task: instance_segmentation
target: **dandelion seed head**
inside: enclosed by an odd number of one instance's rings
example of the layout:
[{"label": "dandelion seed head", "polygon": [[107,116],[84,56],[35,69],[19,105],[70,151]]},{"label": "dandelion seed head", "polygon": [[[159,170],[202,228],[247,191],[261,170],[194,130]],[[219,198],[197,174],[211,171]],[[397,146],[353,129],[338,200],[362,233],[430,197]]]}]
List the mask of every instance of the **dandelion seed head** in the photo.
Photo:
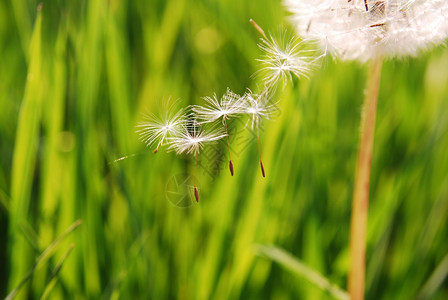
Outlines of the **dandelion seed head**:
[{"label": "dandelion seed head", "polygon": [[233,93],[229,88],[226,92],[219,100],[215,94],[213,97],[204,97],[205,104],[201,106],[197,105],[193,106],[192,109],[198,119],[201,120],[200,123],[209,123],[213,122],[222,118],[223,123],[227,119],[231,117],[241,113],[242,101],[242,97],[237,94]]},{"label": "dandelion seed head", "polygon": [[189,120],[190,122],[183,126],[182,130],[176,136],[168,138],[169,142],[169,146],[168,150],[174,150],[178,154],[186,153],[187,154],[193,154],[197,155],[201,150],[205,143],[213,143],[226,136],[226,135],[221,128],[215,129],[206,130],[202,128],[200,123],[194,118]]},{"label": "dandelion seed head", "polygon": [[272,103],[268,94],[268,90],[265,90],[261,95],[254,94],[249,90],[244,96],[245,101],[244,104],[244,112],[251,116],[251,129],[259,127],[260,122],[264,119],[270,119],[275,112],[278,111],[277,103]]},{"label": "dandelion seed head", "polygon": [[292,74],[299,78],[303,77],[307,77],[312,68],[315,59],[312,51],[303,49],[303,43],[299,42],[296,38],[288,39],[287,43],[278,42],[271,36],[270,40],[263,39],[259,47],[265,52],[265,56],[259,60],[262,64],[261,72],[265,74],[264,78],[265,86],[270,87],[274,86],[279,82],[285,84],[287,80],[292,80]]},{"label": "dandelion seed head", "polygon": [[171,103],[169,99],[165,104],[165,106],[160,115],[150,113],[145,115],[145,121],[141,122],[137,125],[137,132],[140,136],[140,140],[148,146],[152,146],[157,143],[156,150],[161,146],[165,145],[167,141],[167,138],[178,135],[186,123],[186,119],[184,115],[184,110],[175,111],[175,103]]},{"label": "dandelion seed head", "polygon": [[324,51],[344,60],[354,60],[365,61],[370,59],[374,56],[380,54],[386,57],[415,56],[421,51],[444,42],[448,36],[448,1],[444,0],[374,0],[367,1],[367,10],[364,1],[356,0],[349,1],[343,0],[324,1],[298,0],[285,0],[284,4],[292,14],[292,20],[302,37],[318,41]]}]

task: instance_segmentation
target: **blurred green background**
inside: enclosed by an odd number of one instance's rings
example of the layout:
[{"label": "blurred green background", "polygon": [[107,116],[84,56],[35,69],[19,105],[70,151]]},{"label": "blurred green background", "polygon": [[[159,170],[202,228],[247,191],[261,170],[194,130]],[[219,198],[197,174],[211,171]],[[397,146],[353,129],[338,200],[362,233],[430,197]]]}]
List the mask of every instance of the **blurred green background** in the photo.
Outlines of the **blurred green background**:
[{"label": "blurred green background", "polygon": [[[251,131],[244,128],[245,121],[233,124],[231,138],[235,177],[229,175],[223,143],[214,148],[213,156],[203,154],[198,173],[201,201],[182,209],[169,201],[174,178],[180,182],[193,173],[194,163],[187,157],[161,151],[156,156],[139,141],[135,126],[164,99],[181,99],[180,105],[201,104],[201,97],[224,93],[227,87],[238,93],[263,85],[256,75],[259,35],[247,20],[252,17],[268,32],[281,34],[289,25],[280,1],[198,0],[114,0],[46,1],[39,13],[37,0],[0,0],[0,297],[5,297],[25,277],[40,254],[78,218],[83,222],[41,259],[28,282],[20,289],[17,299],[245,299],[331,299],[331,295],[267,258],[258,256],[255,245],[274,245],[281,247],[344,289],[347,280],[349,221],[361,107],[366,70],[364,66],[325,59],[309,80],[297,80],[278,91],[279,111],[276,119],[265,123],[261,131],[262,156],[268,177],[260,176],[256,141]],[[448,50],[440,47],[417,58],[386,62],[382,78],[372,167],[371,200],[369,208],[366,299],[447,299],[448,205]],[[137,153],[125,160],[115,159]]]}]

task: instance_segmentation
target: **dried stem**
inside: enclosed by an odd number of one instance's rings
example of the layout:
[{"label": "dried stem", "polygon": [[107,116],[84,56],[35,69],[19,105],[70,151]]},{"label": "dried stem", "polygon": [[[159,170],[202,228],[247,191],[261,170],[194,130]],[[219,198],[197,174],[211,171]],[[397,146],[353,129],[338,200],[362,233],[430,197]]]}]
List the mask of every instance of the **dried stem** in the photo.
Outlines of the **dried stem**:
[{"label": "dried stem", "polygon": [[377,55],[375,59],[371,62],[367,82],[367,86],[362,115],[359,147],[352,206],[350,229],[350,268],[348,280],[348,289],[352,300],[364,299],[365,271],[366,233],[368,211],[369,189],[371,162],[373,147],[375,123],[379,87],[381,74],[382,62],[381,56]]}]

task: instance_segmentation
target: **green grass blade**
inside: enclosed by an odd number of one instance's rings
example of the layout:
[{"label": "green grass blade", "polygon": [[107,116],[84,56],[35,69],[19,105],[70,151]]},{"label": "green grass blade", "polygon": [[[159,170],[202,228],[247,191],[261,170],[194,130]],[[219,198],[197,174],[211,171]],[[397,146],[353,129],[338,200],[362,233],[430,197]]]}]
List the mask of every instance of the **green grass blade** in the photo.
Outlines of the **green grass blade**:
[{"label": "green grass blade", "polygon": [[417,295],[416,299],[431,299],[434,295],[436,291],[440,288],[448,274],[448,253],[447,253],[437,267],[423,286],[421,290]]},{"label": "green grass blade", "polygon": [[49,281],[45,288],[44,292],[42,295],[41,300],[47,300],[49,296],[55,285],[57,281],[58,277],[57,277],[64,263],[72,251],[75,246],[75,244],[71,244],[70,246],[62,256],[57,264],[53,270],[49,279]]},{"label": "green grass blade", "polygon": [[327,292],[337,299],[344,300],[350,299],[348,293],[337,286],[333,284],[331,284],[329,280],[317,272],[306,265],[298,259],[281,249],[274,246],[270,246],[256,245],[256,252],[260,255],[269,258],[283,266],[285,268],[305,278],[312,283],[321,289]]},{"label": "green grass blade", "polygon": [[39,9],[32,36],[30,46],[30,60],[24,96],[20,108],[13,155],[11,187],[10,219],[9,230],[12,240],[9,246],[12,254],[11,261],[11,273],[9,283],[10,287],[16,286],[19,281],[26,273],[32,263],[30,259],[33,252],[23,239],[17,234],[21,223],[26,222],[29,216],[30,204],[32,197],[31,193],[39,140],[39,130],[41,118],[42,100],[42,51],[41,47],[42,31],[42,11]]},{"label": "green grass blade", "polygon": [[20,290],[25,283],[30,280],[34,272],[44,264],[53,254],[60,242],[78,227],[82,223],[81,220],[78,220],[68,228],[57,238],[46,248],[36,260],[34,264],[23,279],[19,283],[7,296],[4,300],[10,300],[14,298]]}]

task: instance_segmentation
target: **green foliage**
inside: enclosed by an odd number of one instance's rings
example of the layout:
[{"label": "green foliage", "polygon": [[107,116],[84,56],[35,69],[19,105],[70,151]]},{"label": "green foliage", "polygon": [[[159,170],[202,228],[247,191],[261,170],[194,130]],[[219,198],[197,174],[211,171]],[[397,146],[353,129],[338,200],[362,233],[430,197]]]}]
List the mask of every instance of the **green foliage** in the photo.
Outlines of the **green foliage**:
[{"label": "green foliage", "polygon": [[[220,164],[203,154],[198,172],[201,201],[186,208],[177,207],[167,200],[173,176],[183,179],[193,172],[194,164],[185,157],[162,151],[155,155],[138,140],[135,125],[163,99],[180,97],[182,106],[201,103],[201,97],[224,93],[227,87],[239,93],[263,85],[258,77],[250,77],[257,69],[259,35],[247,21],[252,17],[268,32],[279,33],[288,25],[280,1],[188,0],[121,1],[117,0],[49,1],[39,10],[35,0],[0,1],[0,286],[0,297],[6,296],[27,276],[41,253],[77,219],[82,219],[82,226],[58,243],[55,251],[21,288],[17,298],[74,299],[118,299],[327,299],[329,294],[267,259],[258,257],[253,244],[275,244],[292,254],[340,287],[345,287],[348,267],[348,232],[359,123],[366,69],[360,65],[335,62],[329,59],[307,80],[296,81],[278,92],[280,112],[275,120],[266,122],[261,129],[261,147],[267,178],[262,178],[259,170],[256,140],[244,124],[234,124],[232,146],[235,177],[230,176],[225,155]],[[446,270],[448,199],[448,52],[442,47],[418,58],[385,62],[380,91],[372,169],[371,198],[369,213],[366,292],[369,299],[447,298]]]}]

